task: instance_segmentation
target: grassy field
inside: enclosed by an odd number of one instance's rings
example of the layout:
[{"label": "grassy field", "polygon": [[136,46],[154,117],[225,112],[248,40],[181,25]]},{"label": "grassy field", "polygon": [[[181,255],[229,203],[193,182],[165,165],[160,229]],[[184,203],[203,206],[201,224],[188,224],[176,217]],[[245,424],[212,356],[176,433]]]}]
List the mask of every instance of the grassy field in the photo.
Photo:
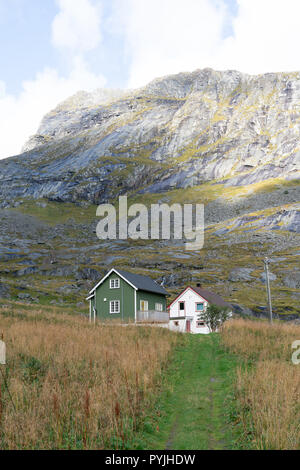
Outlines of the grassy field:
[{"label": "grassy field", "polygon": [[124,327],[114,324],[91,326],[86,319],[67,314],[61,315],[54,307],[41,310],[20,308],[16,310],[0,309],[0,333],[7,345],[7,366],[0,366],[4,376],[0,374],[0,449],[225,449],[300,449],[300,367],[291,363],[292,343],[300,337],[300,326],[278,323],[271,326],[267,322],[250,320],[230,320],[220,334],[204,335],[179,335],[162,328],[128,326]]},{"label": "grassy field", "polygon": [[162,371],[174,345],[181,337],[162,328],[124,327],[109,325],[91,326],[85,319],[41,311],[20,311],[11,315],[8,309],[0,311],[0,333],[3,337],[7,347],[7,366],[1,366],[11,395],[5,387],[4,377],[0,374],[0,449],[83,449],[126,448],[143,417],[144,410],[150,408],[161,380]]},{"label": "grassy field", "polygon": [[137,444],[138,448],[155,449],[267,449],[300,449],[300,366],[294,365],[291,360],[293,342],[300,338],[300,327],[292,324],[275,323],[272,327],[267,322],[254,320],[236,320],[228,321],[221,333],[207,336],[197,336],[187,335],[185,344],[176,350],[166,377],[166,382],[155,409],[155,413],[149,414],[146,424]]},{"label": "grassy field", "polygon": [[241,424],[243,431],[241,442],[242,446],[257,449],[300,449],[300,365],[292,364],[292,343],[300,338],[300,325],[278,323],[271,325],[266,322],[256,321],[235,320],[227,323],[222,333],[222,342],[225,348],[243,361],[238,367],[235,389],[237,406],[235,422]]}]

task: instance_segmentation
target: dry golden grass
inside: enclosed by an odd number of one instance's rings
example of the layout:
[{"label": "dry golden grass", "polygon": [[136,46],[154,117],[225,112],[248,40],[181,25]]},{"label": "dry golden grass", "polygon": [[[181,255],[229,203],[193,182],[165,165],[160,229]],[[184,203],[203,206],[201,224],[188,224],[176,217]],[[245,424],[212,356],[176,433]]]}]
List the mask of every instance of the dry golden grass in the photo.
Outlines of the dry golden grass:
[{"label": "dry golden grass", "polygon": [[292,364],[292,343],[296,340],[300,340],[300,327],[292,324],[278,324],[270,325],[266,322],[246,320],[232,320],[225,325],[222,334],[222,341],[226,348],[246,359],[249,366],[239,367],[237,374],[237,396],[240,406],[240,417],[245,434],[251,442],[251,447],[258,449],[300,449],[300,365]]},{"label": "dry golden grass", "polygon": [[7,366],[1,366],[5,373],[13,404],[0,374],[0,449],[83,449],[124,448],[138,425],[144,410],[149,406],[159,385],[161,373],[171,350],[179,336],[162,328],[107,325],[90,326],[87,320],[67,315],[63,316],[39,311],[26,312],[21,310],[14,314],[1,310],[0,315],[0,335],[3,334],[7,347]]}]

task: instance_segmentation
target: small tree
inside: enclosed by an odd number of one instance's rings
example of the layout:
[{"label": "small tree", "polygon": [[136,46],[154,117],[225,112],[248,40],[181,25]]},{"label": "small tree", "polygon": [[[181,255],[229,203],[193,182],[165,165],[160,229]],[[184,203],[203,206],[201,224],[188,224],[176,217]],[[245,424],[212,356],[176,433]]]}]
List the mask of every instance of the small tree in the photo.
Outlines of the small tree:
[{"label": "small tree", "polygon": [[202,313],[202,319],[205,321],[211,332],[216,332],[230,316],[230,310],[227,308],[221,307],[214,304],[212,304],[207,307],[206,311]]}]

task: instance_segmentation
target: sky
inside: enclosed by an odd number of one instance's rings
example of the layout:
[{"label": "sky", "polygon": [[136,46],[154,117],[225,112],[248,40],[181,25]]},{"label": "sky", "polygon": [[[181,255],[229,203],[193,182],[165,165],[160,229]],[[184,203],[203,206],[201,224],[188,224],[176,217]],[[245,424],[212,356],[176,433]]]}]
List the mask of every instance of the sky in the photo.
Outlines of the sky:
[{"label": "sky", "polygon": [[300,70],[300,0],[0,0],[0,159],[18,154],[29,136],[36,133],[43,116],[65,99],[80,90],[90,91],[97,88],[136,88],[144,85],[153,79],[165,75],[209,67],[219,70],[232,69],[251,74]]}]

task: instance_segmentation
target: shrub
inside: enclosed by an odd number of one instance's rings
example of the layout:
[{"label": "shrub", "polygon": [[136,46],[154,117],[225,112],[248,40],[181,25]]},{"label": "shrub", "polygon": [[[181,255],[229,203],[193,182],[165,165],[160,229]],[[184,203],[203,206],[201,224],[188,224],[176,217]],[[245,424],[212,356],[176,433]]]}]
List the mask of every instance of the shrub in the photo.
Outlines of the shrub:
[{"label": "shrub", "polygon": [[229,318],[230,314],[230,312],[228,308],[221,307],[213,304],[212,304],[207,307],[207,308],[202,315],[203,320],[205,321],[211,332],[214,332],[223,325],[224,322]]}]

